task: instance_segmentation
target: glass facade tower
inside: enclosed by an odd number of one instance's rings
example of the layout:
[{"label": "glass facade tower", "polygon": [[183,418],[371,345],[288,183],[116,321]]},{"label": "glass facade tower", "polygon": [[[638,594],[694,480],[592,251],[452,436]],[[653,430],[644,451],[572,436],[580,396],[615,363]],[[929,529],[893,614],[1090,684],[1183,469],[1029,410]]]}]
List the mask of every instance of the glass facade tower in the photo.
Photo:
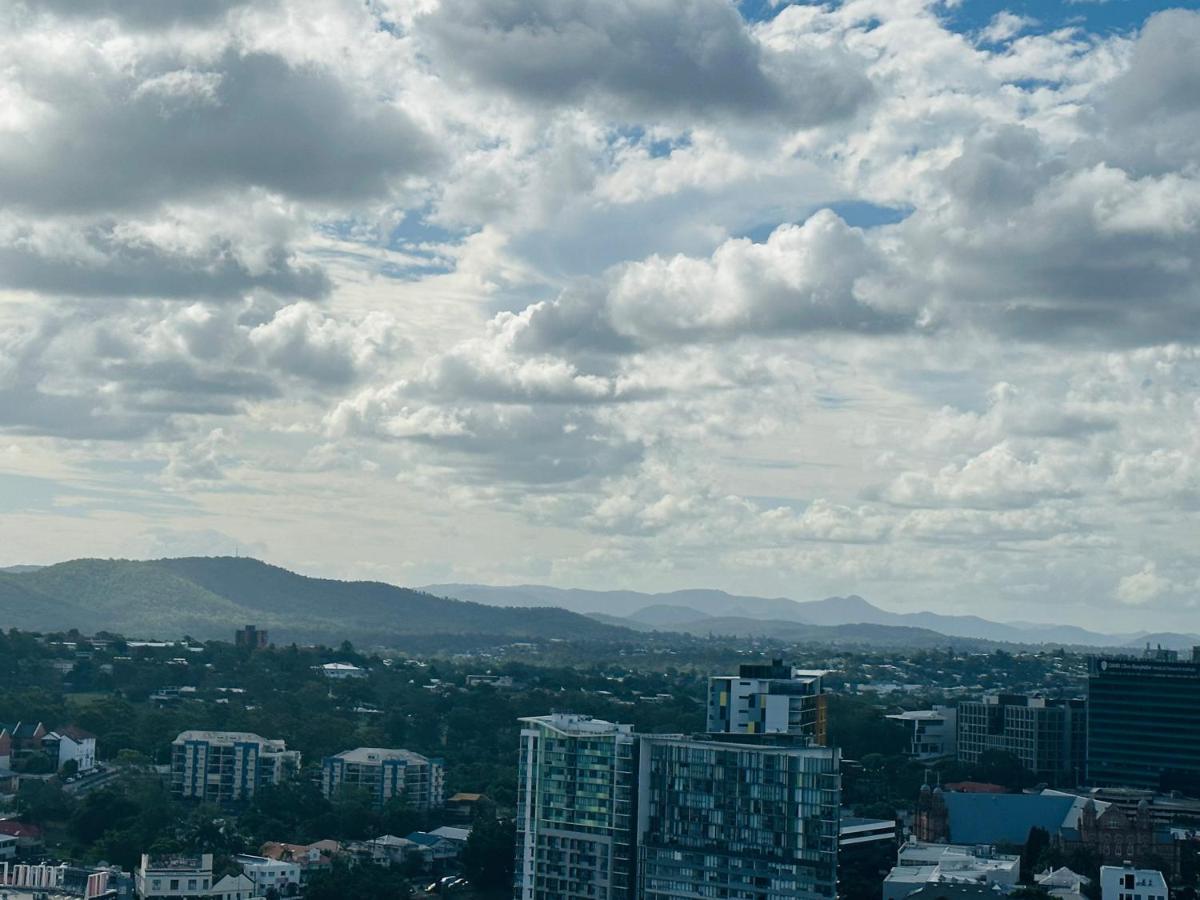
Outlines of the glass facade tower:
[{"label": "glass facade tower", "polygon": [[1089,783],[1096,786],[1123,786],[1161,791],[1179,790],[1195,797],[1200,791],[1200,661],[1187,661],[1109,657],[1096,657],[1089,660],[1087,769]]},{"label": "glass facade tower", "polygon": [[523,719],[518,780],[517,849],[514,897],[519,900],[630,900],[633,896],[633,828],[636,740],[631,727],[577,715],[560,713]]},{"label": "glass facade tower", "polygon": [[714,735],[689,738],[678,736],[641,736],[638,781],[638,897],[647,900],[700,900],[707,897],[746,900],[831,900],[836,896],[840,793],[840,752],[835,749],[803,745],[793,737],[753,738]]}]

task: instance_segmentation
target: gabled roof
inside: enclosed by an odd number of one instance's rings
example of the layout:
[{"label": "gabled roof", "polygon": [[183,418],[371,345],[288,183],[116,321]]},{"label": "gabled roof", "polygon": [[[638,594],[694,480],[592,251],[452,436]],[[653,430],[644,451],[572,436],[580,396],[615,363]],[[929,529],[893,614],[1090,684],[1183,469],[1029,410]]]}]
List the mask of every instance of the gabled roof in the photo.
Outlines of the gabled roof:
[{"label": "gabled roof", "polygon": [[254,883],[250,878],[243,874],[235,876],[231,874],[227,874],[212,886],[212,891],[223,891],[252,890],[254,887]]},{"label": "gabled roof", "polygon": [[469,837],[471,829],[451,826],[441,826],[428,833],[431,835],[453,841],[460,842],[465,842]]},{"label": "gabled roof", "polygon": [[0,820],[0,834],[4,834],[21,838],[40,839],[42,836],[42,829],[37,825],[30,823],[26,823],[13,819]]},{"label": "gabled roof", "polygon": [[81,742],[85,740],[95,740],[97,735],[95,735],[73,724],[56,729],[56,733],[69,738],[76,742]]},{"label": "gabled roof", "polygon": [[435,846],[439,843],[447,840],[446,838],[430,833],[415,831],[406,836],[406,839],[416,844],[426,847],[431,847]]}]

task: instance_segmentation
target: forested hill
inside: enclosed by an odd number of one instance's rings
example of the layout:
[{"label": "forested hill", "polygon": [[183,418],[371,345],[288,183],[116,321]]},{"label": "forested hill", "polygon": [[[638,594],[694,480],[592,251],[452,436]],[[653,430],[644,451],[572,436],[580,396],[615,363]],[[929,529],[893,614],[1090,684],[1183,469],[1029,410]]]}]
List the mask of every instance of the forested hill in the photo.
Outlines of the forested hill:
[{"label": "forested hill", "polygon": [[0,571],[0,627],[39,630],[109,631],[134,636],[217,638],[231,640],[234,628],[251,622],[269,630],[273,641],[332,642],[347,639],[377,643],[429,635],[480,635],[526,639],[620,639],[633,633],[559,608],[501,608],[439,597],[378,582],[350,582],[311,578],[249,558],[215,557],[144,561],[81,559],[27,571]]}]

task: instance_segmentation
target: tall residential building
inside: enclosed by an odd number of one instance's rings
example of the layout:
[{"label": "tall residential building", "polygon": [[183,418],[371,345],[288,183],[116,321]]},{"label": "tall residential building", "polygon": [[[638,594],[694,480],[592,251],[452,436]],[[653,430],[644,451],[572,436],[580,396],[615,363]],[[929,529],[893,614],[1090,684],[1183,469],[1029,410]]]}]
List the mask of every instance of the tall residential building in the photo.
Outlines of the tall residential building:
[{"label": "tall residential building", "polygon": [[325,796],[330,799],[343,789],[355,789],[365,791],[376,805],[382,805],[393,799],[400,799],[414,809],[427,810],[444,806],[444,768],[441,759],[431,759],[408,750],[379,748],[357,748],[327,758],[323,761],[322,776],[322,789]]},{"label": "tall residential building", "polygon": [[1192,661],[1101,657],[1090,659],[1088,690],[1087,774],[1089,783],[1096,786],[1123,786],[1165,791],[1177,790],[1195,797],[1200,791],[1200,660],[1194,652]]},{"label": "tall residential building", "polygon": [[707,714],[707,732],[733,734],[787,734],[804,737],[823,746],[826,741],[826,709],[822,686],[823,671],[805,670],[787,666],[777,658],[769,664],[742,664],[736,676],[715,676],[710,678]]},{"label": "tall residential building", "polygon": [[1083,780],[1086,739],[1086,702],[1081,698],[1057,699],[1011,694],[988,694],[978,701],[964,701],[957,706],[957,756],[960,761],[975,764],[986,751],[1003,751],[1016,756],[1025,768],[1048,780],[1074,785]]},{"label": "tall residential building", "polygon": [[287,750],[284,741],[267,739],[252,733],[201,731],[184,731],[172,743],[171,792],[178,797],[216,803],[234,803],[250,799],[261,785],[279,783],[297,772],[300,764],[300,752]]},{"label": "tall residential building", "polygon": [[638,757],[637,823],[637,897],[641,900],[689,900],[712,897],[749,898],[756,900],[831,900],[836,896],[840,798],[840,752],[835,749],[803,745],[799,738],[782,735],[762,737],[642,735]]},{"label": "tall residential building", "polygon": [[631,727],[570,713],[523,718],[518,778],[517,853],[514,897],[522,900],[633,900],[633,810],[636,775],[634,767],[635,739]]}]

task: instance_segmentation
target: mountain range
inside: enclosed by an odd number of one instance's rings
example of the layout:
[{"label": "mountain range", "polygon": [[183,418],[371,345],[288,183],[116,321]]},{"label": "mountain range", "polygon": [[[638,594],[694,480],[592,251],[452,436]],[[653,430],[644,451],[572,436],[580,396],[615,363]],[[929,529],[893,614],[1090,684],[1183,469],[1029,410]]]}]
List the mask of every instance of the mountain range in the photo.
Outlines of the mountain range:
[{"label": "mountain range", "polygon": [[49,566],[12,566],[0,569],[0,628],[54,631],[76,628],[84,632],[109,631],[140,637],[229,638],[236,627],[252,623],[269,630],[274,642],[337,643],[344,639],[375,645],[434,638],[541,639],[633,641],[639,632],[672,632],[702,636],[772,637],[790,641],[896,647],[942,647],[950,637],[961,646],[968,642],[1136,648],[1146,641],[1176,650],[1200,644],[1198,634],[1105,634],[1071,626],[994,622],[977,616],[889,612],[856,595],[803,602],[698,589],[652,594],[630,591],[593,591],[533,585],[500,587],[471,584],[438,584],[415,590],[373,581],[341,581],[308,577],[250,558],[194,557],[148,561],[81,559]]},{"label": "mountain range", "polygon": [[838,596],[804,602],[782,597],[771,598],[731,594],[713,589],[694,589],[652,594],[633,591],[594,591],[556,588],[540,585],[492,586],[469,584],[442,584],[425,587],[428,591],[499,606],[556,606],[591,616],[602,611],[600,618],[608,624],[628,623],[636,627],[700,634],[729,634],[784,637],[796,631],[796,625],[831,627],[866,625],[913,629],[945,636],[1006,643],[1109,647],[1134,647],[1146,641],[1179,650],[1200,644],[1200,635],[1167,633],[1107,634],[1069,625],[994,622],[974,615],[948,615],[930,612],[896,613],[879,608],[858,595]]},{"label": "mountain range", "polygon": [[198,639],[230,639],[237,626],[253,623],[268,630],[274,642],[339,642],[344,639],[382,644],[407,638],[443,635],[520,639],[621,639],[632,632],[563,609],[498,607],[457,600],[377,582],[351,582],[311,578],[249,558],[215,557],[145,561],[82,559],[44,567],[16,567],[0,571],[0,627],[45,631],[76,629],[88,633],[102,630],[137,637],[178,637],[186,634]]}]

